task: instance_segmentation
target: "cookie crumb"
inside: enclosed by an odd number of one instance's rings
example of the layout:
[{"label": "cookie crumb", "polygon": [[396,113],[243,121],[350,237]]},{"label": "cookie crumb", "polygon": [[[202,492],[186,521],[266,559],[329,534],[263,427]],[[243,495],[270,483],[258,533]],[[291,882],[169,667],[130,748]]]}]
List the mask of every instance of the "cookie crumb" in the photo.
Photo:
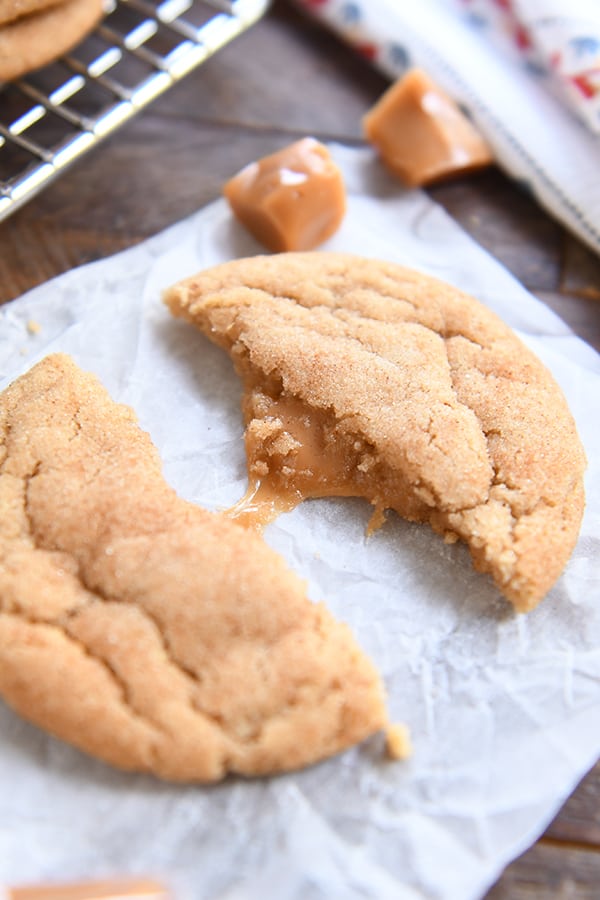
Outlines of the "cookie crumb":
[{"label": "cookie crumb", "polygon": [[386,512],[384,507],[379,502],[376,506],[368,522],[366,530],[366,536],[370,537],[386,523]]},{"label": "cookie crumb", "polygon": [[406,760],[412,756],[412,745],[409,728],[404,724],[398,723],[388,725],[385,733],[386,741],[386,752],[388,757],[393,760]]},{"label": "cookie crumb", "polygon": [[42,329],[40,324],[36,320],[30,319],[27,323],[26,327],[29,334],[36,335],[40,333]]}]

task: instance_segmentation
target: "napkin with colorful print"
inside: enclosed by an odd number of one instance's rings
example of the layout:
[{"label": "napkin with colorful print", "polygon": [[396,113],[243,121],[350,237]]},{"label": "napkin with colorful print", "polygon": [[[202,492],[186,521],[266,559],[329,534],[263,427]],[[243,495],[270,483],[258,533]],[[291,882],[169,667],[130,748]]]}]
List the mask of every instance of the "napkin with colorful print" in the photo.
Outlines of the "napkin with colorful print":
[{"label": "napkin with colorful print", "polygon": [[467,112],[491,144],[499,165],[534,195],[542,206],[600,254],[600,0],[420,0],[416,3],[402,0],[296,0],[335,31],[393,80],[415,65],[424,68]]}]

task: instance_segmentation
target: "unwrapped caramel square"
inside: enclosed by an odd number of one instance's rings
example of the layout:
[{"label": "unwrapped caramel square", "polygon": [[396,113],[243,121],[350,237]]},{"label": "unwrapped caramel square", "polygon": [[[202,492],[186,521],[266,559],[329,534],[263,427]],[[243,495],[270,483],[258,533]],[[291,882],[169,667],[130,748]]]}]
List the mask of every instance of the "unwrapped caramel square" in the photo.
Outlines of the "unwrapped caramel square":
[{"label": "unwrapped caramel square", "polygon": [[271,155],[249,164],[224,185],[224,193],[235,215],[260,243],[275,252],[313,249],[322,243],[337,230],[344,216],[346,207],[345,189],[342,174],[325,146],[313,138],[304,138]]},{"label": "unwrapped caramel square", "polygon": [[366,137],[376,148],[385,164],[408,186],[419,186],[489,165],[494,159],[485,140],[453,100],[432,81],[422,70],[414,68],[391,86],[364,117],[363,126]]}]

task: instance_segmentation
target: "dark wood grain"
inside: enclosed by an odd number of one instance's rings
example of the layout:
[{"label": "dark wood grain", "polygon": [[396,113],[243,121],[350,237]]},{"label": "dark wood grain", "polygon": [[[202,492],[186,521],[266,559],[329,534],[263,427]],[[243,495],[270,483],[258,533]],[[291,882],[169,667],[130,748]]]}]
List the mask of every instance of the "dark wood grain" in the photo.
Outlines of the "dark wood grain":
[{"label": "dark wood grain", "polygon": [[556,900],[598,900],[600,881],[600,853],[591,848],[572,847],[561,843],[540,841],[517,861],[507,868],[502,878],[487,894],[486,900],[546,900],[550,898]]},{"label": "dark wood grain", "polygon": [[568,235],[564,241],[565,251],[561,276],[561,289],[568,293],[592,300],[600,301],[600,259],[578,241]]},{"label": "dark wood grain", "polygon": [[600,763],[598,763],[588,776],[582,782],[578,790],[570,797],[557,817],[547,830],[543,837],[554,840],[557,844],[564,842],[587,847],[598,851],[600,847]]},{"label": "dark wood grain", "polygon": [[[223,181],[248,162],[306,134],[356,144],[361,142],[360,118],[387,84],[366,62],[284,2],[278,2],[266,19],[199,69],[0,226],[0,302],[5,302],[73,266],[103,257],[131,245],[187,215],[219,196]],[[478,241],[590,343],[600,348],[600,261],[495,168],[477,175],[437,187],[430,193]],[[488,900],[591,900],[600,896],[600,764],[584,780],[538,843],[509,867],[488,895]]]},{"label": "dark wood grain", "polygon": [[480,173],[466,180],[455,181],[434,188],[429,192],[477,241],[498,259],[530,290],[554,290],[559,283],[563,231],[557,223],[540,212],[539,206],[525,193],[507,180],[499,170],[494,168]]}]

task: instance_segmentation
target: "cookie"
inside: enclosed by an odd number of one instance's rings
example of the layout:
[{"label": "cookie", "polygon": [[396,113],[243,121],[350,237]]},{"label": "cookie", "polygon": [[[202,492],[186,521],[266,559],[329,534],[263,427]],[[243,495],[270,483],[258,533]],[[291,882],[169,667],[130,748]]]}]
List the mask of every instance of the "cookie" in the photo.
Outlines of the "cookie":
[{"label": "cookie", "polygon": [[0,25],[11,22],[35,12],[54,6],[63,1],[61,0],[0,0]]},{"label": "cookie", "polygon": [[0,81],[7,81],[15,79],[48,63],[70,50],[92,30],[103,14],[103,0],[64,0],[56,5],[49,6],[0,26]]},{"label": "cookie", "polygon": [[449,285],[397,265],[338,254],[305,253],[237,260],[198,274],[166,291],[165,301],[175,315],[187,319],[230,353],[245,384],[246,443],[252,492],[246,507],[266,517],[307,497],[339,495],[364,496],[376,507],[372,527],[382,523],[384,510],[392,509],[411,521],[427,522],[448,541],[460,539],[468,544],[476,569],[490,573],[501,592],[521,611],[531,610],[558,579],[576,542],[584,504],[583,475],[586,459],[565,399],[550,373],[501,320],[482,304]]},{"label": "cookie", "polygon": [[216,781],[231,772],[249,776],[295,769],[341,751],[378,730],[386,721],[381,681],[346,626],[306,598],[303,585],[261,538],[231,521],[181,500],[163,480],[158,453],[128,408],[113,402],[95,378],[80,371],[67,356],[49,356],[8,388],[0,397],[0,695],[23,717],[83,750],[123,769],[151,772],[168,780]]}]

